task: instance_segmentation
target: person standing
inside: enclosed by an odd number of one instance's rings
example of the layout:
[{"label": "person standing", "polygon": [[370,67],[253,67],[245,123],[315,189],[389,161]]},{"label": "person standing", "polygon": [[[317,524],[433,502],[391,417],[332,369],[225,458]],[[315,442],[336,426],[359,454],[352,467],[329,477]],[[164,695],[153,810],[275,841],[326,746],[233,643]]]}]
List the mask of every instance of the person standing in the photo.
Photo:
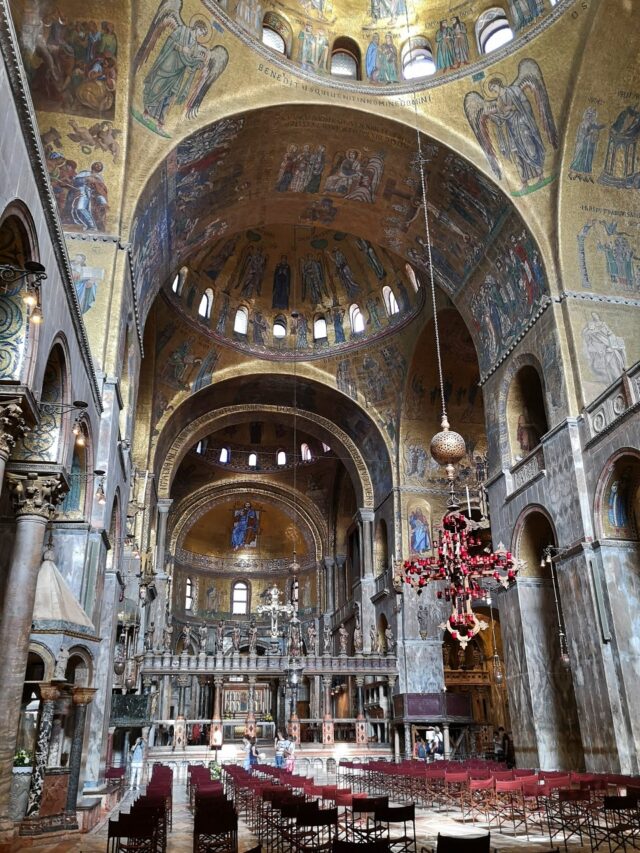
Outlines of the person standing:
[{"label": "person standing", "polygon": [[258,764],[259,758],[257,743],[255,736],[250,738],[249,763],[250,768]]},{"label": "person standing", "polygon": [[276,735],[275,744],[275,766],[278,768],[284,768],[285,764],[285,760],[284,756],[285,748],[287,741],[279,730]]},{"label": "person standing", "polygon": [[130,790],[139,788],[142,780],[145,752],[145,740],[139,736],[130,751],[131,761]]},{"label": "person standing", "polygon": [[242,744],[245,756],[243,763],[243,768],[248,771],[250,770],[250,763],[251,743],[249,737],[245,734],[242,739]]},{"label": "person standing", "polygon": [[285,746],[284,754],[285,760],[285,769],[289,772],[293,772],[295,763],[295,740],[287,739]]}]

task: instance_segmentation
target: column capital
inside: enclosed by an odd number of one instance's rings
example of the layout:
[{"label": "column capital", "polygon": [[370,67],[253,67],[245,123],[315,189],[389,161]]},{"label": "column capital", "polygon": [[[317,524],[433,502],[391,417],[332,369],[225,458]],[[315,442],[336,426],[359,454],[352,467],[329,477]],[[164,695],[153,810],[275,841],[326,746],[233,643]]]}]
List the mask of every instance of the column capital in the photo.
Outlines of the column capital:
[{"label": "column capital", "polygon": [[55,702],[60,696],[60,690],[58,685],[47,683],[40,683],[40,694],[43,702]]},{"label": "column capital", "polygon": [[173,502],[173,499],[167,498],[162,498],[157,501],[157,511],[164,514],[169,512]]},{"label": "column capital", "polygon": [[355,518],[356,520],[363,523],[373,523],[375,519],[375,512],[370,509],[360,508],[356,511]]},{"label": "column capital", "polygon": [[224,677],[222,676],[215,676],[214,679],[214,685],[218,688],[222,687],[224,683]]},{"label": "column capital", "polygon": [[365,681],[365,677],[361,675],[357,675],[355,678],[357,688],[362,688],[364,685]]},{"label": "column capital", "polygon": [[15,446],[17,439],[25,435],[28,429],[27,423],[20,404],[19,398],[0,400],[0,458],[8,459]]},{"label": "column capital", "polygon": [[30,472],[23,474],[8,472],[6,477],[11,499],[16,517],[31,515],[39,516],[47,520],[52,520],[56,513],[58,504],[62,501],[69,489],[66,479],[62,473],[44,473]]},{"label": "column capital", "polygon": [[324,557],[323,558],[323,564],[325,569],[330,569],[334,567],[336,562],[335,558],[331,556],[326,556]]},{"label": "column capital", "polygon": [[90,704],[97,690],[96,688],[79,686],[72,689],[72,698],[74,705],[86,705]]},{"label": "column capital", "polygon": [[335,560],[336,564],[340,569],[344,568],[344,567],[346,563],[346,555],[336,555]]},{"label": "column capital", "polygon": [[324,688],[331,687],[332,681],[332,676],[323,675],[322,677],[322,681],[323,685]]},{"label": "column capital", "polygon": [[388,685],[390,690],[392,690],[397,680],[397,675],[395,674],[389,674],[387,677]]}]

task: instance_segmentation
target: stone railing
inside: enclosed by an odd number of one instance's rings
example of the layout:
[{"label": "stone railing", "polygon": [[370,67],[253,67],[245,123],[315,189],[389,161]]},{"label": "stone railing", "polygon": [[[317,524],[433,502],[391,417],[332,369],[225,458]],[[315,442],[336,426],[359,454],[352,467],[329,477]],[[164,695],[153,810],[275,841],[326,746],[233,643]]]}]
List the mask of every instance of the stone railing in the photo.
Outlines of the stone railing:
[{"label": "stone railing", "polygon": [[584,416],[588,434],[587,445],[596,441],[616,427],[617,423],[623,418],[636,412],[640,407],[640,362],[636,362],[633,366],[628,369],[623,376],[590,404],[586,408]]},{"label": "stone railing", "polygon": [[545,469],[545,463],[543,446],[540,445],[524,458],[516,463],[511,469],[512,486],[511,493],[516,492],[523,488],[534,479],[543,473]]},{"label": "stone railing", "polygon": [[[145,654],[142,663],[142,674],[146,676],[163,675],[211,675],[226,676],[251,675],[273,677],[284,676],[290,668],[290,658],[286,655],[273,655],[255,656],[241,655],[223,656],[202,654],[194,655],[149,652]],[[328,675],[341,674],[376,675],[395,674],[397,670],[397,660],[395,655],[368,654],[354,657],[344,656],[306,656],[298,658],[298,668],[306,675]]]}]

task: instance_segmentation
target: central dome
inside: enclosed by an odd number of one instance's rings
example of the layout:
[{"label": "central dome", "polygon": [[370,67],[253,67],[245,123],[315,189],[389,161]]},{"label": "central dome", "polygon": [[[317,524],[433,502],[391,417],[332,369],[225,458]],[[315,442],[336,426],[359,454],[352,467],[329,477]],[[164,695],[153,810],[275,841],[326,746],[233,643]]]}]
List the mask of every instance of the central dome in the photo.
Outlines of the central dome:
[{"label": "central dome", "polygon": [[[326,357],[328,349],[348,350],[396,332],[414,316],[422,304],[423,294],[417,278],[402,258],[362,238],[341,231],[308,226],[280,225],[228,235],[216,242],[209,253],[199,262],[197,271],[185,268],[167,291],[177,310],[198,330],[235,348],[273,359]],[[318,218],[330,215],[331,199],[321,199],[318,204]],[[304,163],[299,163],[294,170],[294,177],[304,169]]]}]

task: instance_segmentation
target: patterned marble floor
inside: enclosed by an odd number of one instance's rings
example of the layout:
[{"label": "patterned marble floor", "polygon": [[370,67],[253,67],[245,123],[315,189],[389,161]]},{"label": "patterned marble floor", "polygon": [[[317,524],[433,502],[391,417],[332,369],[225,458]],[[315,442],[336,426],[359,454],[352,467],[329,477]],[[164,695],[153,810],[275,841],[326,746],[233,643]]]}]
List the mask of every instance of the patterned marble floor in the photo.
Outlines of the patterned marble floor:
[{"label": "patterned marble floor", "polygon": [[[13,849],[17,851],[25,850],[44,851],[48,853],[105,853],[107,841],[107,819],[88,834],[74,836],[65,840],[49,838],[18,840]],[[421,808],[417,812],[416,827],[419,852],[423,846],[430,852],[435,843],[438,831],[448,835],[479,835],[485,830],[480,826],[466,826],[455,819],[455,815],[435,814]],[[192,849],[193,818],[187,804],[184,782],[176,782],[174,786],[174,807],[173,828],[168,841],[168,853],[189,853]],[[492,829],[491,834],[492,845],[502,853],[545,853],[551,849],[548,839],[517,837],[497,833]],[[239,853],[243,853],[256,845],[257,841],[242,820],[239,829]],[[587,853],[591,848],[569,843],[568,853]],[[128,792],[119,807],[127,813],[133,795]]]}]

